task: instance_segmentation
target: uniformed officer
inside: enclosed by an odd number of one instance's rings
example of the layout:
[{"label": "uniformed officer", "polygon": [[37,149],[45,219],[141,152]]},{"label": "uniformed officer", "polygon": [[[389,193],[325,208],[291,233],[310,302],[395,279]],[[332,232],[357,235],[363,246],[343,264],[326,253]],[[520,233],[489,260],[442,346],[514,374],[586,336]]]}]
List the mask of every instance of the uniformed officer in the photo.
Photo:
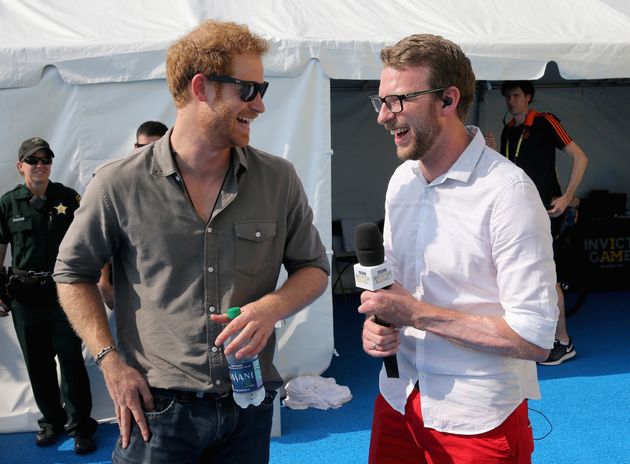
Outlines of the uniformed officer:
[{"label": "uniformed officer", "polygon": [[[92,437],[97,427],[96,421],[90,417],[92,403],[89,380],[83,359],[81,342],[74,332],[58,302],[52,272],[59,246],[79,205],[80,196],[72,189],[49,180],[54,153],[47,142],[37,136],[23,142],[19,149],[17,167],[25,182],[0,197],[0,264],[4,263],[8,243],[12,244],[12,268],[5,274],[6,288],[0,294],[0,316],[6,316],[11,312],[18,339],[25,361],[36,403],[43,416],[38,422],[41,429],[36,435],[36,446],[48,446],[54,444],[65,429],[74,439],[74,450],[79,454],[93,452],[96,446]],[[61,371],[61,389],[58,382],[55,355],[59,360]]]}]

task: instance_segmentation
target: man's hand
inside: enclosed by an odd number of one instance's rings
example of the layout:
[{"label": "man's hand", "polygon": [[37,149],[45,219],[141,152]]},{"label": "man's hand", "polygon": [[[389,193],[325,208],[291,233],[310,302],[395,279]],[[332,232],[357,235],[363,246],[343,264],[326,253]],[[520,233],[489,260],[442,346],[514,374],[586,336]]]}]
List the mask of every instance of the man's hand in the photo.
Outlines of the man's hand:
[{"label": "man's hand", "polygon": [[241,315],[232,320],[225,315],[212,315],[211,318],[214,322],[228,324],[215,340],[215,346],[222,346],[229,336],[241,330],[241,333],[230,344],[225,347],[224,354],[228,355],[235,352],[238,359],[255,356],[265,347],[269,337],[274,330],[276,321],[253,303],[241,307]]},{"label": "man's hand", "polygon": [[9,315],[10,311],[10,309],[6,303],[1,299],[0,300],[0,317],[5,317]]},{"label": "man's hand", "polygon": [[384,357],[395,354],[398,348],[400,342],[399,333],[399,329],[392,327],[383,326],[374,322],[374,317],[369,317],[364,322],[362,334],[362,342],[364,351],[369,355],[375,357]]},{"label": "man's hand", "polygon": [[97,284],[99,290],[103,300],[109,309],[113,309],[114,295],[113,286],[111,282],[111,265],[109,261],[102,267],[100,278]]},{"label": "man's hand", "polygon": [[130,439],[132,420],[137,423],[144,441],[149,441],[151,434],[144,412],[154,410],[153,398],[146,381],[138,371],[125,363],[117,353],[113,352],[102,359],[101,366],[108,390],[113,401],[120,431],[123,448],[127,448]]},{"label": "man's hand", "polygon": [[547,210],[550,217],[554,218],[562,215],[570,204],[573,198],[568,196],[564,195],[563,196],[553,199],[551,203],[551,209]]},{"label": "man's hand", "polygon": [[497,148],[496,140],[492,132],[490,132],[486,135],[484,135],[485,142],[488,147],[494,150],[498,149]]},{"label": "man's hand", "polygon": [[368,314],[373,315],[395,327],[410,326],[414,326],[414,320],[417,315],[418,307],[419,302],[400,285],[396,282],[386,289],[382,289],[375,291],[366,291],[361,294],[361,304],[358,309],[359,313]]},{"label": "man's hand", "polygon": [[113,287],[108,281],[103,283],[99,282],[98,284],[98,288],[100,292],[104,302],[110,310],[114,308]]}]

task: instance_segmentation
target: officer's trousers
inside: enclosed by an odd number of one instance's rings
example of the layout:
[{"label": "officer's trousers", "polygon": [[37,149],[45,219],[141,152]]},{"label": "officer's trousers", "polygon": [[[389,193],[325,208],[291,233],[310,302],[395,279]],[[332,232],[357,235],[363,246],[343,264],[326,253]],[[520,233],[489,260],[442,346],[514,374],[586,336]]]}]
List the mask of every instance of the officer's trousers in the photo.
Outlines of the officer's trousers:
[{"label": "officer's trousers", "polygon": [[[41,428],[51,425],[61,431],[65,428],[70,436],[92,436],[98,424],[90,417],[92,402],[89,379],[85,366],[82,350],[81,341],[71,327],[63,311],[59,305],[43,308],[26,307],[14,299],[11,303],[12,317],[18,340],[24,357],[36,404],[43,416],[38,422]],[[61,376],[61,384],[59,384],[55,355],[59,361]]]}]

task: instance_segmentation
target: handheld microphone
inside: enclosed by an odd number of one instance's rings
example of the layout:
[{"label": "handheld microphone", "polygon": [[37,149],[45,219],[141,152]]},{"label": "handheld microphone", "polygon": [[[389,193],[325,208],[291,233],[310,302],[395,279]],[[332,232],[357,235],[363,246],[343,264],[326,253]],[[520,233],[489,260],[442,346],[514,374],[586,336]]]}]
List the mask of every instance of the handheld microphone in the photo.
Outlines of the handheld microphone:
[{"label": "handheld microphone", "polygon": [[[384,259],[383,237],[375,223],[362,223],[355,229],[355,249],[359,263],[354,265],[355,281],[357,287],[372,291],[387,287],[394,283],[393,273],[389,264]],[[388,378],[398,378],[399,376],[397,360],[395,354],[387,357],[383,360]],[[375,323],[385,326],[391,325],[375,316]]]}]

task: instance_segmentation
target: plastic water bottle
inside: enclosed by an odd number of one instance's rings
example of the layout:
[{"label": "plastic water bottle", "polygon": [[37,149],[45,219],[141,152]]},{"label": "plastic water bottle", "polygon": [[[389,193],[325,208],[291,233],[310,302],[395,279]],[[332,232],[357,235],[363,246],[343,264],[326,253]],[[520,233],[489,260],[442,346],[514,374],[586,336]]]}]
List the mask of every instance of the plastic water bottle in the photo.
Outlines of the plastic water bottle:
[{"label": "plastic water bottle", "polygon": [[[257,354],[254,357],[237,359],[234,353],[226,356],[228,364],[230,380],[231,380],[234,400],[241,408],[246,408],[250,405],[259,406],[265,397],[265,390],[263,385],[261,371]],[[227,310],[227,314],[228,318],[233,319],[240,315],[240,307],[234,307]],[[226,346],[235,338],[239,335],[240,331],[229,337],[223,345]]]}]

